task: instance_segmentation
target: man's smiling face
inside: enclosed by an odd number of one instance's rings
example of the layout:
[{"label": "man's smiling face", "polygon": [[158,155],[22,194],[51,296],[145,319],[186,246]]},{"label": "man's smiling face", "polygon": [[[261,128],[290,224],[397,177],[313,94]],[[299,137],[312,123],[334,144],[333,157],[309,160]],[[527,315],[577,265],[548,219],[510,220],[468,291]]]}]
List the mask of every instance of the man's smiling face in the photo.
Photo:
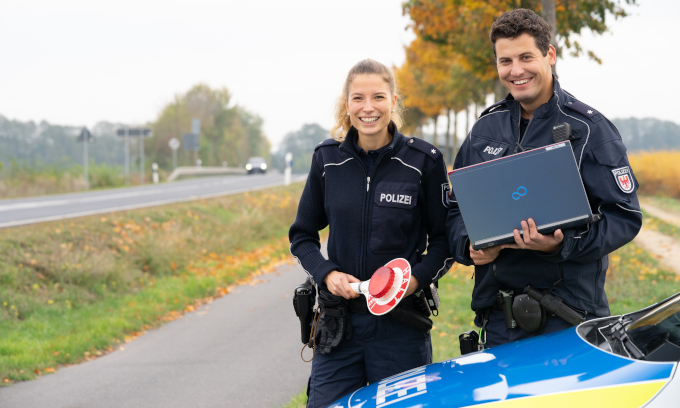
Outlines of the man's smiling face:
[{"label": "man's smiling face", "polygon": [[531,114],[536,108],[550,99],[553,89],[551,66],[555,64],[555,50],[551,45],[545,57],[537,47],[534,38],[530,35],[525,33],[515,38],[499,38],[495,44],[497,67],[500,80],[516,100],[520,102],[525,110]]}]

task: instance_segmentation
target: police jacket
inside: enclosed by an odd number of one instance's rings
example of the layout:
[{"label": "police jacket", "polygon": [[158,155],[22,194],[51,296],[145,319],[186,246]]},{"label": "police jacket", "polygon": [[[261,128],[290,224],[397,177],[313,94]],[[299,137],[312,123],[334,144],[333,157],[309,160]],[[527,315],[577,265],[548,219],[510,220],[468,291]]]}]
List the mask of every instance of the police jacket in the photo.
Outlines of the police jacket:
[{"label": "police jacket", "polygon": [[[343,142],[327,139],[315,148],[308,178],[301,197],[296,218],[289,231],[290,251],[319,285],[330,271],[336,270],[352,275],[363,281],[369,279],[375,270],[396,258],[404,258],[410,262],[413,276],[417,278],[421,288],[440,278],[453,263],[449,250],[445,227],[448,208],[446,201],[448,182],[444,161],[440,151],[423,140],[402,136],[391,123],[394,136],[389,145],[381,152],[369,173],[353,146],[358,132],[352,127]],[[319,231],[329,225],[328,260],[320,252]]]},{"label": "police jacket", "polygon": [[[609,253],[631,241],[637,235],[643,219],[636,193],[638,185],[630,168],[625,147],[615,126],[599,112],[579,101],[561,88],[554,77],[554,93],[550,100],[536,109],[521,141],[521,147],[526,150],[537,148],[553,143],[552,129],[557,123],[568,122],[573,130],[572,148],[593,214],[601,214],[603,219],[581,228],[565,229],[563,245],[553,254],[521,249],[503,249],[494,262],[475,267],[475,283],[472,296],[472,309],[478,312],[495,304],[499,289],[513,289],[517,295],[529,284],[538,289],[547,289],[555,285],[551,293],[563,299],[567,305],[597,316],[606,316],[610,314],[604,287]],[[505,99],[489,107],[482,113],[463,143],[455,160],[454,168],[464,167],[513,154],[517,146],[520,126],[521,106],[510,94]],[[469,252],[470,241],[453,191],[451,195],[447,226],[452,253],[457,263],[473,265]],[[550,171],[550,169],[536,169],[536,171]]]}]

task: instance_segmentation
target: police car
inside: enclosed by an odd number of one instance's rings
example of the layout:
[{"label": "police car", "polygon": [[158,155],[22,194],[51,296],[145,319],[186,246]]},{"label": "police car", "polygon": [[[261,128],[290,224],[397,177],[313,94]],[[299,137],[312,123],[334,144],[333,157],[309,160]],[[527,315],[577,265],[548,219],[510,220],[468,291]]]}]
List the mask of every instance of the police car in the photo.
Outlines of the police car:
[{"label": "police car", "polygon": [[680,292],[662,302],[633,313],[587,321],[573,328],[511,343],[410,370],[360,389],[333,404],[332,408],[435,407],[491,407],[495,408],[572,407],[660,408],[680,407],[680,375],[677,371],[680,363]]}]

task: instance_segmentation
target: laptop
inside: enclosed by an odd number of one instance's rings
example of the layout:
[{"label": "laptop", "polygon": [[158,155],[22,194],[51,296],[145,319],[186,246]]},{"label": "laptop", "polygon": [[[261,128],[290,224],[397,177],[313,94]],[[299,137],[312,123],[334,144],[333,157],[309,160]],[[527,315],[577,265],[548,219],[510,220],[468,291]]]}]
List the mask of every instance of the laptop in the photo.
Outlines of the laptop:
[{"label": "laptop", "polygon": [[540,233],[547,234],[559,229],[580,226],[598,220],[600,216],[593,216],[573,153],[570,141],[566,141],[528,151],[451,171],[449,177],[473,248],[477,250],[505,243],[514,242],[513,230],[517,228],[522,235],[521,221],[533,218]]}]

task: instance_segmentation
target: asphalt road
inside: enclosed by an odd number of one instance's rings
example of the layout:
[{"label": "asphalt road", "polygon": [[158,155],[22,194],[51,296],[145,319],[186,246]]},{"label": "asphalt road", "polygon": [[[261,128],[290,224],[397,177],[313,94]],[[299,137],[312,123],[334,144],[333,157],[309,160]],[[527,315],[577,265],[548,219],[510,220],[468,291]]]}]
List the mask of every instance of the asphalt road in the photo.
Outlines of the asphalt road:
[{"label": "asphalt road", "polygon": [[0,390],[0,408],[132,408],[161,407],[165,408],[250,407],[280,407],[305,388],[312,363],[304,363],[299,356],[301,348],[299,324],[292,307],[292,293],[295,286],[303,281],[306,275],[300,266],[296,264],[279,268],[275,273],[258,277],[266,282],[253,286],[241,286],[231,293],[198,310],[148,333],[125,345],[123,351],[118,350],[90,362],[60,369],[54,374],[44,375],[37,380],[15,384]]},{"label": "asphalt road", "polygon": [[[269,173],[265,175],[235,176],[228,176],[193,179],[155,185],[149,185],[87,192],[16,199],[0,200],[0,228],[89,215],[140,208],[238,193],[282,185],[284,175]],[[293,175],[293,181],[304,179],[307,176]]]}]

